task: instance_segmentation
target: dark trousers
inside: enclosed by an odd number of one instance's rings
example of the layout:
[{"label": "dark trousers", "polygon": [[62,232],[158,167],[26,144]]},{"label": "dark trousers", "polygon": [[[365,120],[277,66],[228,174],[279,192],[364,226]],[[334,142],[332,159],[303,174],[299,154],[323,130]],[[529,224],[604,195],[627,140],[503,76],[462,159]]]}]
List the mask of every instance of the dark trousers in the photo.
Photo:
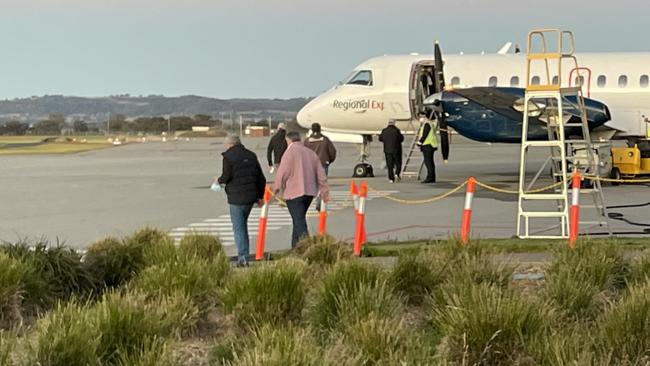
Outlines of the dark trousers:
[{"label": "dark trousers", "polygon": [[436,180],[435,164],[434,159],[434,153],[437,149],[429,145],[425,145],[421,147],[422,154],[423,152],[424,163],[427,169],[427,176],[425,181],[430,182],[435,182]]},{"label": "dark trousers", "polygon": [[293,225],[292,236],[292,243],[291,241],[292,248],[295,248],[299,241],[305,236],[309,235],[306,218],[306,214],[314,197],[312,196],[301,196],[294,199],[286,200],[287,207],[291,216]]},{"label": "dark trousers", "polygon": [[388,176],[389,180],[394,181],[395,179],[395,175],[400,176],[402,167],[402,155],[400,151],[395,153],[385,153],[386,164],[388,171]]}]

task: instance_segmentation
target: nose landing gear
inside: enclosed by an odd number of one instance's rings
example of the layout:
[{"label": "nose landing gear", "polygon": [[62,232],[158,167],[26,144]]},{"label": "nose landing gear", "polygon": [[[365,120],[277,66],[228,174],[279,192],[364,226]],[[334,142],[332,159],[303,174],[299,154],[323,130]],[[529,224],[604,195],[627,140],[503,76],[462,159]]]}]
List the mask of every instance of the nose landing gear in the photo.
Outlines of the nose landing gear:
[{"label": "nose landing gear", "polygon": [[373,166],[367,162],[370,155],[370,142],[372,142],[372,135],[363,135],[363,143],[360,147],[360,161],[362,162],[354,166],[353,177],[374,177]]}]

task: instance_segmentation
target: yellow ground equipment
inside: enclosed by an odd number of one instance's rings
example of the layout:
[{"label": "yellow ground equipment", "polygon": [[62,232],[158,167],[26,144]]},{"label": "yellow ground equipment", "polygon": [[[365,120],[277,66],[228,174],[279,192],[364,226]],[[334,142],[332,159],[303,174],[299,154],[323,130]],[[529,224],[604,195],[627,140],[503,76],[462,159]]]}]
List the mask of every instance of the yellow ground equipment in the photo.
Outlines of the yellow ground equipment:
[{"label": "yellow ground equipment", "polygon": [[646,145],[650,145],[650,140],[645,140],[638,143],[633,147],[622,147],[612,148],[612,161],[613,167],[611,171],[611,179],[632,178],[641,175],[650,175],[650,149],[646,149]]}]

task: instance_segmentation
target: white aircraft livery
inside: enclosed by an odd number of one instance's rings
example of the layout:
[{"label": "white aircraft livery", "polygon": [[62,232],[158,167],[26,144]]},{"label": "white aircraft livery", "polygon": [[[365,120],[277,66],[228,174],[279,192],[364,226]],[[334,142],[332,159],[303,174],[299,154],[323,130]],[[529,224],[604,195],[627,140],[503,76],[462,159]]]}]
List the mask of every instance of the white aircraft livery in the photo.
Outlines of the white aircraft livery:
[{"label": "white aircraft livery", "polygon": [[[516,104],[523,98],[527,81],[526,56],[518,52],[508,53],[510,42],[496,54],[461,55],[449,55],[443,58],[439,45],[436,41],[434,55],[389,55],[372,58],[358,65],[343,82],[315,98],[299,111],[296,121],[307,129],[316,121],[333,141],[366,144],[386,126],[388,119],[394,119],[402,130],[412,133],[419,114],[430,112],[433,104],[442,110],[445,124],[462,135],[474,140],[488,142],[519,143],[521,138],[522,115]],[[646,137],[650,129],[650,53],[591,53],[575,54],[581,68],[563,70],[559,83],[563,86],[582,86],[590,129],[598,139],[623,138],[631,140]],[[529,85],[558,84],[557,74],[550,80],[540,80],[547,77],[541,64],[531,68]],[[543,122],[530,128],[529,139],[547,139],[547,132]],[[448,145],[443,135],[442,143],[443,155],[448,155]],[[578,110],[571,111],[570,100],[567,112],[575,116]]]}]

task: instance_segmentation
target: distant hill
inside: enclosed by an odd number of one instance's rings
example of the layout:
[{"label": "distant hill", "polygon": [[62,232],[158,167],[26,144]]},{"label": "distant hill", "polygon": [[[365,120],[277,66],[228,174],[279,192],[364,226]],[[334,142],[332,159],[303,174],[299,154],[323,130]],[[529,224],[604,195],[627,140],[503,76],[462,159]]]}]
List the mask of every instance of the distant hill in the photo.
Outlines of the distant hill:
[{"label": "distant hill", "polygon": [[45,118],[49,115],[56,114],[88,121],[105,119],[108,114],[120,114],[130,118],[142,116],[160,116],[164,115],[185,116],[193,116],[199,114],[204,114],[219,118],[230,118],[231,114],[236,116],[240,114],[257,115],[264,117],[292,118],[310,99],[305,98],[283,99],[219,99],[197,96],[168,97],[160,96],[133,97],[129,95],[91,98],[54,95],[10,100],[0,100],[0,120],[10,120],[35,121]]}]

